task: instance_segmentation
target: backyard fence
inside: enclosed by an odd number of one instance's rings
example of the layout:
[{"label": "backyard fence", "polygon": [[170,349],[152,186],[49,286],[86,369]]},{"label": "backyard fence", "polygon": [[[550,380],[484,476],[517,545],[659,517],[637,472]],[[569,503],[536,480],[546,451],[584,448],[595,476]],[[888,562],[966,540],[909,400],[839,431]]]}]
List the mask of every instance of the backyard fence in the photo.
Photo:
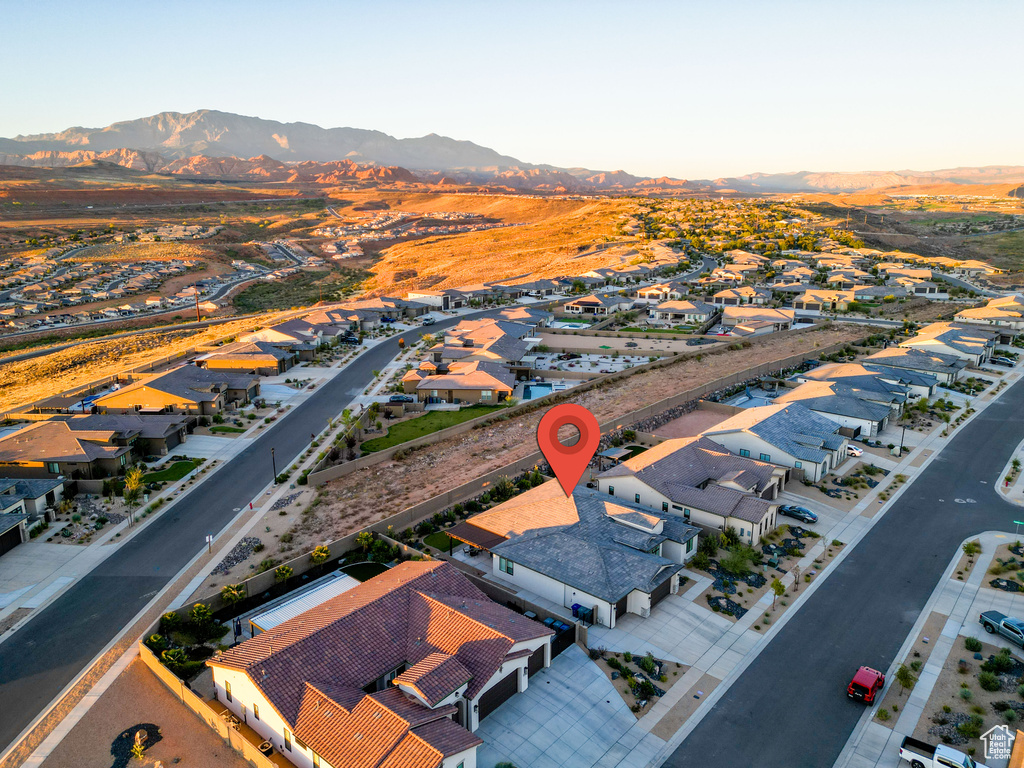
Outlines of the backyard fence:
[{"label": "backyard fence", "polygon": [[239,731],[234,729],[205,701],[187,687],[181,680],[162,665],[154,653],[143,643],[139,641],[138,648],[142,660],[159,681],[187,707],[203,721],[234,750],[255,768],[278,768],[277,764],[270,758],[261,753],[256,745],[247,740]]}]

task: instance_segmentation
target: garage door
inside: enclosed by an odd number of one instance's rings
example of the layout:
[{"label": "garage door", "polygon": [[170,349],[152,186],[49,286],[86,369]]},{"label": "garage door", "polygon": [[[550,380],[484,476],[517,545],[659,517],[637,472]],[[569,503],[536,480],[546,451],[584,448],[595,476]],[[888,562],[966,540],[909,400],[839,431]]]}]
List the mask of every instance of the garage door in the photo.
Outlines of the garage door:
[{"label": "garage door", "polygon": [[481,696],[479,702],[479,717],[481,721],[517,692],[517,681],[518,669],[511,672],[505,677]]},{"label": "garage door", "polygon": [[653,607],[668,595],[671,587],[671,578],[667,579],[651,593],[651,606]]},{"label": "garage door", "polygon": [[21,535],[19,526],[15,526],[0,536],[0,555],[4,554],[12,549],[16,546],[21,543]]},{"label": "garage door", "polygon": [[545,647],[543,645],[530,655],[528,666],[528,676],[532,678],[534,674],[540,671],[544,666],[544,651]]}]

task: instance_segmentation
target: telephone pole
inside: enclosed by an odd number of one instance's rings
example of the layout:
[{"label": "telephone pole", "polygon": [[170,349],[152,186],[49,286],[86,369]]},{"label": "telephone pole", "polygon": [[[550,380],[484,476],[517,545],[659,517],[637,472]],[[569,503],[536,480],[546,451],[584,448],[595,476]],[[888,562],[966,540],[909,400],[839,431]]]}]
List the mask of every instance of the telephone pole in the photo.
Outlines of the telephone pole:
[{"label": "telephone pole", "polygon": [[197,322],[201,321],[200,311],[198,298],[198,294],[199,294],[197,285],[193,285],[194,290],[195,304],[197,318]]}]

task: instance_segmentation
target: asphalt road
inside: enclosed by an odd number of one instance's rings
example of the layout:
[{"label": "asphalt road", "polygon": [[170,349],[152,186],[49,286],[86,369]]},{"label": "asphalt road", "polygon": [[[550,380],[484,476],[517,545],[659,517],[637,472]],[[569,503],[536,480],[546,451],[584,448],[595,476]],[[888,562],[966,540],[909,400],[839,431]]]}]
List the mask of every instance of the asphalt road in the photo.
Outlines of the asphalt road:
[{"label": "asphalt road", "polygon": [[[673,768],[696,766],[757,766],[761,768],[821,768],[833,765],[864,711],[864,705],[848,699],[844,692],[854,672],[861,664],[884,670],[890,666],[963,539],[986,530],[1012,531],[1022,509],[1003,500],[994,486],[1013,450],[1024,437],[1024,384],[1017,382],[959,432],[831,574],[734,683],[664,764]],[[956,503],[955,499],[973,499],[977,503]]]},{"label": "asphalt road", "polygon": [[[221,531],[272,478],[271,448],[275,448],[278,470],[284,469],[308,446],[310,433],[317,433],[372,381],[372,370],[381,369],[399,352],[397,336],[365,351],[356,361],[259,436],[252,445],[190,492],[39,613],[35,618],[0,645],[0,745],[8,745],[156,595],[205,545],[205,536]],[[463,319],[458,317],[441,321],[425,330],[435,332]],[[418,330],[404,335],[410,342],[421,334]]]}]

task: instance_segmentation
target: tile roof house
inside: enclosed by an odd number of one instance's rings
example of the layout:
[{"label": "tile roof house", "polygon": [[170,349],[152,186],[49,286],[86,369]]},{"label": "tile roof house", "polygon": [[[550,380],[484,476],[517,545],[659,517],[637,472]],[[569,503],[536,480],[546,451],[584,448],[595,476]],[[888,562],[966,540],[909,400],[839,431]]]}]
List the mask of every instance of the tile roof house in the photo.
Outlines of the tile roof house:
[{"label": "tile roof house", "polygon": [[15,506],[28,515],[45,515],[47,508],[54,508],[63,498],[64,482],[63,478],[41,479],[24,479],[0,477],[0,513],[11,513]]},{"label": "tile roof house", "polygon": [[449,364],[453,362],[472,362],[476,361],[496,363],[512,368],[519,367],[529,368],[532,359],[528,354],[537,341],[529,335],[534,331],[529,325],[490,318],[464,320],[454,327],[446,330],[444,341],[430,348],[431,361],[437,364]]},{"label": "tile roof house", "polygon": [[515,387],[515,377],[504,365],[476,360],[449,363],[444,373],[422,367],[407,372],[402,378],[403,388],[406,393],[417,395],[418,401],[428,403],[472,403],[495,404],[510,398]]},{"label": "tile roof house", "polygon": [[527,688],[531,674],[550,664],[550,629],[491,601],[450,563],[409,560],[209,660],[219,700],[298,767],[329,766],[336,768],[447,768],[475,765],[475,750],[482,741],[472,733],[481,720],[512,695]]},{"label": "tile roof house", "polygon": [[757,457],[761,461],[789,467],[802,471],[805,480],[817,483],[832,469],[844,460],[848,441],[840,432],[840,425],[812,411],[800,403],[776,404],[745,409],[704,432],[704,436],[742,457]]},{"label": "tile roof house", "polygon": [[795,318],[795,311],[787,309],[777,309],[755,306],[724,306],[721,324],[726,328],[753,323],[769,323],[773,332],[790,329]]},{"label": "tile roof house", "polygon": [[109,430],[114,433],[114,443],[129,445],[138,459],[143,459],[147,456],[162,456],[186,441],[188,432],[193,420],[183,414],[142,414],[130,412],[126,414],[113,413],[84,415],[62,414],[54,416],[54,420],[61,420],[73,431],[86,431]]},{"label": "tile roof house", "polygon": [[985,306],[968,308],[960,311],[955,315],[954,320],[961,323],[993,326],[1015,332],[1024,331],[1024,297],[1020,293],[990,299]]},{"label": "tile roof house", "polygon": [[769,463],[733,455],[727,449],[704,436],[668,440],[601,473],[596,480],[598,489],[610,495],[681,516],[688,521],[718,530],[734,528],[744,541],[755,544],[775,527],[777,505],[773,501],[785,485],[786,471]]},{"label": "tile roof house", "polygon": [[802,383],[809,381],[836,381],[860,388],[874,388],[897,393],[912,397],[932,397],[939,380],[935,376],[891,367],[854,363],[830,363],[821,365],[806,372],[794,375],[791,380]]},{"label": "tile roof house", "polygon": [[739,286],[734,288],[728,288],[715,293],[712,297],[711,302],[716,305],[729,306],[748,305],[765,305],[771,301],[771,294],[770,290],[748,286]]},{"label": "tile roof house", "polygon": [[998,330],[983,329],[977,326],[946,322],[936,322],[919,329],[916,335],[899,343],[903,347],[921,349],[926,351],[957,356],[974,366],[980,365],[991,357],[1000,334]]},{"label": "tile roof house", "polygon": [[126,412],[130,410],[157,413],[163,412],[214,415],[238,402],[247,403],[259,395],[259,380],[257,376],[229,371],[211,371],[188,364],[139,382],[128,385],[96,399],[93,404],[103,412]]},{"label": "tile roof house", "polygon": [[132,461],[131,445],[117,441],[118,431],[109,428],[86,431],[72,430],[65,421],[42,421],[0,438],[0,474],[15,478],[54,478],[62,476],[72,479],[95,479],[119,475]]},{"label": "tile roof house", "polygon": [[199,357],[199,361],[207,370],[227,370],[266,376],[274,376],[285,372],[297,362],[297,353],[267,341],[237,341],[221,346],[215,351]]},{"label": "tile roof house", "polygon": [[646,616],[652,607],[678,588],[678,572],[695,552],[699,530],[688,524],[680,514],[656,512],[648,507],[585,488],[577,488],[568,498],[557,482],[551,480],[448,529],[450,536],[491,553],[492,578],[565,608],[581,607],[592,622],[614,627],[616,619],[627,612]]},{"label": "tile roof house", "polygon": [[618,311],[630,310],[632,303],[632,299],[615,295],[604,296],[591,295],[569,301],[562,306],[562,311],[567,314],[595,315],[600,316],[611,315]]},{"label": "tile roof house", "polygon": [[865,365],[879,365],[935,376],[941,384],[949,384],[958,380],[968,365],[967,360],[955,355],[941,353],[913,347],[892,346],[874,353],[863,359]]},{"label": "tile roof house", "polygon": [[648,316],[655,321],[703,325],[708,322],[719,314],[721,308],[698,301],[684,301],[665,301],[653,306],[648,311]]},{"label": "tile roof house", "polygon": [[869,376],[859,382],[851,384],[845,380],[809,380],[793,388],[785,388],[774,399],[774,403],[788,404],[798,402],[814,412],[852,431],[851,437],[876,435],[886,427],[890,418],[895,418],[901,413],[908,398],[908,389],[895,385],[888,385]]}]

